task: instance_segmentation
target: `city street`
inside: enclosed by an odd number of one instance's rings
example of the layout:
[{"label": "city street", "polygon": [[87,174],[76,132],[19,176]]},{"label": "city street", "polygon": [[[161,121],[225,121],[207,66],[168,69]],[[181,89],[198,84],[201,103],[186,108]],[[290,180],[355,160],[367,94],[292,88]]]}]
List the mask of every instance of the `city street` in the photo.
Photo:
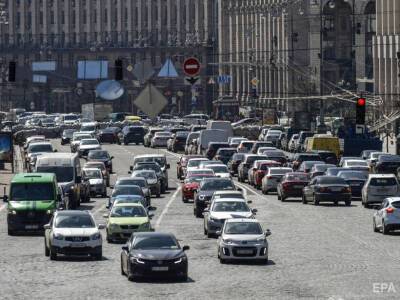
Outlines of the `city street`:
[{"label": "city street", "polygon": [[[384,235],[372,232],[372,217],[374,210],[363,209],[358,201],[350,207],[326,205],[316,206],[303,204],[299,201],[280,202],[274,194],[266,196],[244,184],[238,184],[253,202],[252,207],[258,209],[257,217],[265,228],[271,228],[269,264],[263,265],[242,263],[221,265],[218,261],[216,239],[208,239],[203,233],[203,220],[194,218],[192,203],[184,204],[181,199],[180,181],[176,179],[176,163],[179,155],[165,151],[136,146],[102,145],[114,158],[114,181],[117,176],[127,175],[133,155],[148,153],[165,153],[171,166],[169,173],[169,191],[160,198],[152,198],[152,205],[157,207],[152,223],[155,230],[174,233],[182,245],[189,245],[189,282],[130,282],[120,274],[120,256],[121,244],[107,244],[103,230],[103,260],[61,258],[57,261],[51,261],[44,254],[43,236],[8,236],[7,231],[5,206],[0,205],[0,283],[1,299],[141,299],[145,298],[162,299],[307,299],[399,299],[400,287],[400,257],[399,234]],[[99,223],[106,223],[102,216],[107,211],[105,207],[106,199],[92,198],[91,203],[82,205],[81,209],[91,210]],[[69,152],[69,146],[60,146],[59,141],[53,140],[59,152]],[[395,293],[380,288],[385,284],[394,286]]]}]

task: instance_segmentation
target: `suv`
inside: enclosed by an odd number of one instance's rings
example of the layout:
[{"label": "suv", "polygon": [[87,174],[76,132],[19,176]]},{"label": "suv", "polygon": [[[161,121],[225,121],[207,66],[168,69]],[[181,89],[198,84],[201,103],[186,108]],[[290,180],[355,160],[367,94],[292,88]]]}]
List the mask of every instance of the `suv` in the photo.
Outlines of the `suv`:
[{"label": "suv", "polygon": [[369,208],[371,204],[381,204],[384,199],[390,197],[395,197],[399,195],[399,183],[395,175],[391,174],[370,174],[366,182],[363,187],[361,194],[362,200],[362,204],[365,208]]},{"label": "suv", "polygon": [[211,142],[208,144],[208,148],[206,151],[206,157],[211,160],[212,159],[213,159],[216,154],[218,150],[218,149],[223,148],[229,148],[229,143],[222,142]]},{"label": "suv", "polygon": [[141,144],[139,143],[144,143],[144,137],[146,133],[144,127],[140,126],[125,126],[122,130],[121,134],[119,137],[119,143],[124,143],[122,144],[127,145],[130,143],[134,143],[137,145]]},{"label": "suv", "polygon": [[238,181],[241,182],[245,182],[245,181],[248,177],[248,173],[249,169],[256,160],[268,160],[267,156],[251,154],[247,154],[244,158],[242,162],[240,164],[238,168]]},{"label": "suv", "polygon": [[166,156],[162,154],[148,154],[144,155],[138,155],[134,157],[134,159],[132,167],[136,165],[137,163],[142,162],[156,162],[160,167],[163,174],[163,176],[165,180],[165,188],[167,189],[169,188],[168,181],[168,170],[170,166],[167,162]]},{"label": "suv", "polygon": [[3,201],[7,203],[7,215],[8,235],[13,235],[18,232],[42,231],[44,225],[48,223],[61,202],[62,196],[57,184],[56,175],[52,173],[22,173],[14,176],[11,182],[9,196],[4,196]]},{"label": "suv", "polygon": [[143,145],[146,147],[150,147],[151,145],[151,141],[154,136],[156,132],[160,132],[165,131],[161,128],[150,128],[148,132],[144,136],[143,141]]}]

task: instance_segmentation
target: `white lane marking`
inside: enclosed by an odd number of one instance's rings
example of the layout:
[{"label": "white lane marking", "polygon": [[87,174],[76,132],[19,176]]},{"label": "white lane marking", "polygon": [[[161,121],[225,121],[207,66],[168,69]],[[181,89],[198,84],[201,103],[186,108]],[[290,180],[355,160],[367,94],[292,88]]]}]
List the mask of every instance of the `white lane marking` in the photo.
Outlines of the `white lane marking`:
[{"label": "white lane marking", "polygon": [[6,204],[2,204],[4,205],[0,206],[0,212],[4,210],[7,206]]},{"label": "white lane marking", "polygon": [[155,227],[157,230],[160,225],[163,219],[163,218],[167,213],[170,207],[177,197],[177,196],[181,189],[181,187],[179,186],[170,199],[164,208],[162,212],[156,222]]},{"label": "white lane marking", "polygon": [[94,211],[93,215],[96,215],[103,210],[107,208],[105,207],[107,206],[103,205],[102,206],[95,211]]},{"label": "white lane marking", "polygon": [[245,185],[236,181],[235,184],[240,187],[242,188],[245,193],[244,197],[245,196],[247,196],[248,192],[249,192],[255,195],[259,195],[257,191],[252,190],[252,188]]},{"label": "white lane marking", "polygon": [[178,154],[168,151],[169,150],[160,149],[160,150],[169,155],[173,156],[177,158],[180,158],[181,156],[182,155]]}]

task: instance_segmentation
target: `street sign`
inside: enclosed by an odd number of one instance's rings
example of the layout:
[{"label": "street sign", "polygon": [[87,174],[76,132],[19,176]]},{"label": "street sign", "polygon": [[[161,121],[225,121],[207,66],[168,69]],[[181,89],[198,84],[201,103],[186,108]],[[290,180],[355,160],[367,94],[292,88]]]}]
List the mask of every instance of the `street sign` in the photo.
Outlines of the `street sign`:
[{"label": "street sign", "polygon": [[219,85],[226,84],[230,84],[232,80],[232,76],[228,75],[219,75],[217,79],[217,81]]},{"label": "street sign", "polygon": [[168,101],[162,93],[152,84],[148,84],[135,100],[134,103],[137,107],[151,118],[156,118],[158,115],[165,107],[168,103]]},{"label": "street sign", "polygon": [[184,82],[185,85],[189,85],[194,86],[192,85],[197,85],[201,84],[201,80],[200,77],[185,77]]},{"label": "street sign", "polygon": [[171,59],[167,59],[166,63],[163,66],[160,71],[158,75],[158,77],[175,78],[179,77],[178,76],[178,74],[174,65]]},{"label": "street sign", "polygon": [[199,74],[201,66],[199,61],[197,58],[193,58],[193,57],[185,60],[183,66],[183,70],[186,75],[190,77],[193,77]]},{"label": "street sign", "polygon": [[141,82],[144,82],[150,79],[154,74],[154,70],[150,61],[148,60],[140,62],[136,64],[135,64],[134,68],[132,72],[135,77]]},{"label": "street sign", "polygon": [[214,85],[215,84],[215,80],[211,77],[208,82],[209,85]]},{"label": "street sign", "polygon": [[120,98],[123,95],[125,91],[123,87],[118,81],[112,80],[105,80],[107,81],[103,81],[98,84],[95,91],[97,96],[104,100],[116,100]]}]

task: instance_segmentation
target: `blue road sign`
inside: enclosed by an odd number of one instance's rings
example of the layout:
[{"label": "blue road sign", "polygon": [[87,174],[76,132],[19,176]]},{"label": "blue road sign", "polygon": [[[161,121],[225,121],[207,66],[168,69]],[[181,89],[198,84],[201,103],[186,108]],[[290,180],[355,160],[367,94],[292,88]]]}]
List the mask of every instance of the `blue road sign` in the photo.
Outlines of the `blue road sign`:
[{"label": "blue road sign", "polygon": [[232,76],[230,75],[219,75],[217,79],[218,84],[222,85],[223,84],[230,84],[232,80]]},{"label": "blue road sign", "polygon": [[168,58],[166,62],[161,69],[158,75],[158,77],[177,78],[178,76],[178,74],[174,65],[172,61]]}]

